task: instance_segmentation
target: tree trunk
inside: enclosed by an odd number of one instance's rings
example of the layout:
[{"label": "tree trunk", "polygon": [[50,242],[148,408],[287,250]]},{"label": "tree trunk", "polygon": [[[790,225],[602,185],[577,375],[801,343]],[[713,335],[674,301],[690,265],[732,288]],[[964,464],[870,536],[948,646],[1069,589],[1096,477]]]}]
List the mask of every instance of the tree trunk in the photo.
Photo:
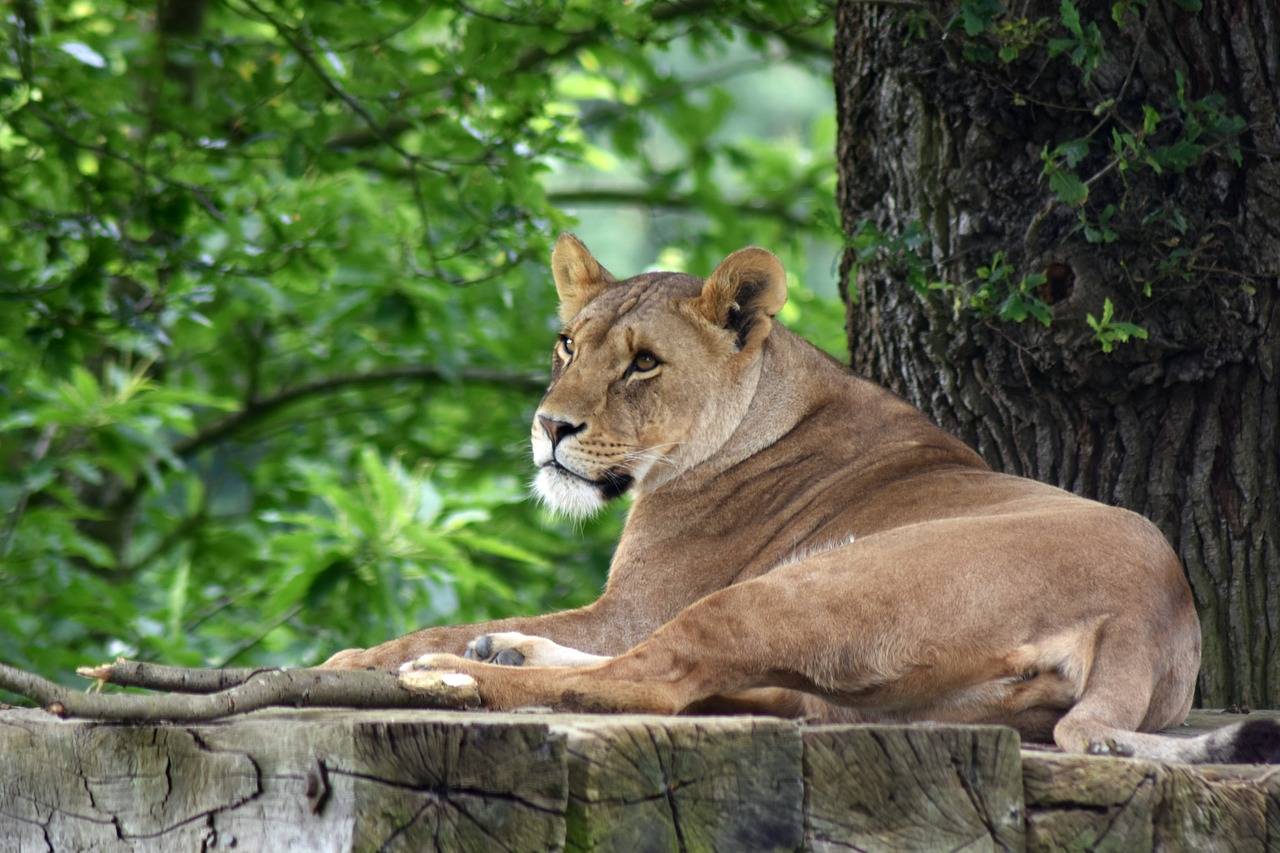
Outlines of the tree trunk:
[{"label": "tree trunk", "polygon": [[[853,367],[896,390],[979,450],[995,468],[1060,485],[1082,495],[1137,511],[1158,523],[1183,559],[1201,615],[1204,645],[1201,703],[1280,706],[1280,280],[1280,8],[1271,3],[1207,0],[1198,12],[1195,0],[1137,5],[1029,0],[1021,22],[978,0],[913,4],[843,0],[838,8],[835,71],[839,123],[840,203],[849,246],[841,266]],[[1148,339],[1119,340],[1135,331],[1118,320],[1142,327]]]}]

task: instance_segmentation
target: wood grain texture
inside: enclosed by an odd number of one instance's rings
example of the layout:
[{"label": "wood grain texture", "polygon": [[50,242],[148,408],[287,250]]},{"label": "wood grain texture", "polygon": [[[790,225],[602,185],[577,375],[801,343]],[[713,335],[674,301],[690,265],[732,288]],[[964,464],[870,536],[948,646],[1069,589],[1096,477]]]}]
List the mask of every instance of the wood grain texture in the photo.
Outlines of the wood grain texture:
[{"label": "wood grain texture", "polygon": [[[1023,773],[1028,820],[1027,851],[1085,850],[1116,851],[1280,851],[1280,768],[1263,765],[1166,765],[1128,760],[1117,762],[1104,757],[1063,755],[1053,752],[1023,750]],[[1208,710],[1193,710],[1184,725],[1165,734],[1190,737],[1249,719],[1280,719],[1280,711],[1260,711],[1245,715]]]},{"label": "wood grain texture", "polygon": [[353,835],[362,845],[365,839],[386,840],[375,849],[414,851],[456,850],[545,851],[563,848],[567,784],[563,738],[550,735],[545,723],[534,721],[490,721],[483,716],[465,725],[454,719],[409,725],[392,722],[361,722],[355,725],[353,787],[358,807]]},{"label": "wood grain texture", "polygon": [[794,851],[801,845],[803,826],[802,742],[796,725],[772,718],[636,718],[576,717],[551,729],[566,736],[570,775],[567,849],[575,851],[770,851]]},{"label": "wood grain texture", "polygon": [[0,711],[0,851],[158,851],[214,849],[339,851],[358,850],[461,850],[544,851],[562,848],[567,787],[563,738],[549,736],[546,724],[533,720],[495,720],[479,714],[463,718],[443,712],[266,712],[227,723],[195,726],[106,725],[57,719],[37,711]]},{"label": "wood grain texture", "polygon": [[[1261,766],[1184,766],[1022,749],[1013,731],[994,727],[916,726],[807,726],[771,718],[678,718],[430,711],[270,710],[223,722],[194,725],[97,723],[61,719],[36,710],[0,709],[0,851],[410,851],[724,851],[969,850],[1280,851],[1280,768]],[[1182,735],[1240,721],[1241,716],[1196,711]]]},{"label": "wood grain texture", "polygon": [[1280,837],[1277,833],[1277,808],[1280,804],[1280,775],[1273,766],[1211,766],[1165,765],[1129,760],[1118,762],[1104,757],[1027,753],[1024,757],[1024,777],[1028,819],[1027,851],[1170,851],[1242,853],[1280,849]]},{"label": "wood grain texture", "polygon": [[1022,850],[1024,846],[1023,797],[1018,737],[1012,730],[998,727],[871,726],[823,726],[805,730],[806,849],[814,851],[877,850],[952,850],[985,851]]}]

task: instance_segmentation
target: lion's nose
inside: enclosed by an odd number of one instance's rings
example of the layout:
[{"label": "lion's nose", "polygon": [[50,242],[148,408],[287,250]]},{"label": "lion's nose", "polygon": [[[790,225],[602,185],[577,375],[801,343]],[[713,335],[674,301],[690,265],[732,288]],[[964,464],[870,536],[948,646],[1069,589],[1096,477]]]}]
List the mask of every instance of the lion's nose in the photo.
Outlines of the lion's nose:
[{"label": "lion's nose", "polygon": [[559,444],[561,440],[584,429],[585,423],[576,425],[557,419],[539,415],[538,420],[544,432],[551,442],[553,448]]}]

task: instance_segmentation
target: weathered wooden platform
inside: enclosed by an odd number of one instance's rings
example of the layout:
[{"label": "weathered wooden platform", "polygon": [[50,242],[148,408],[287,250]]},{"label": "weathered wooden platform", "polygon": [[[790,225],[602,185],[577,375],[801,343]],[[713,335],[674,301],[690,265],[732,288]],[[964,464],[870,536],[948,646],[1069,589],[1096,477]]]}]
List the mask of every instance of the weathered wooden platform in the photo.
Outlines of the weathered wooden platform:
[{"label": "weathered wooden platform", "polygon": [[[0,851],[302,850],[599,851],[1095,850],[1280,851],[1280,768],[1165,765],[1022,748],[1014,731],[994,727],[803,726],[766,718],[668,718],[380,711],[262,712],[220,724],[149,726],[60,721],[38,710],[0,710]],[[1242,718],[1198,711],[1183,734]]]}]

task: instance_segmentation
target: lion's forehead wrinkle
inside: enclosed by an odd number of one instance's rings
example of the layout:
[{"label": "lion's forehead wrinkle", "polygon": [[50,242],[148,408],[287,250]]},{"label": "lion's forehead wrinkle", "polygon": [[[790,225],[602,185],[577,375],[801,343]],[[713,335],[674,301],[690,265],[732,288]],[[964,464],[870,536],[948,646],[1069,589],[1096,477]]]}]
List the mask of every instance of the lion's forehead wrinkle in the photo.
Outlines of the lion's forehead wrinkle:
[{"label": "lion's forehead wrinkle", "polygon": [[585,310],[595,317],[604,321],[607,326],[615,324],[626,317],[664,310],[673,301],[698,295],[704,283],[701,279],[681,273],[656,272],[643,274],[627,280],[607,290],[590,303]]},{"label": "lion's forehead wrinkle", "polygon": [[615,321],[620,319],[635,310],[640,303],[643,297],[643,292],[634,292],[629,295],[629,298],[625,301],[616,309],[615,316]]}]

